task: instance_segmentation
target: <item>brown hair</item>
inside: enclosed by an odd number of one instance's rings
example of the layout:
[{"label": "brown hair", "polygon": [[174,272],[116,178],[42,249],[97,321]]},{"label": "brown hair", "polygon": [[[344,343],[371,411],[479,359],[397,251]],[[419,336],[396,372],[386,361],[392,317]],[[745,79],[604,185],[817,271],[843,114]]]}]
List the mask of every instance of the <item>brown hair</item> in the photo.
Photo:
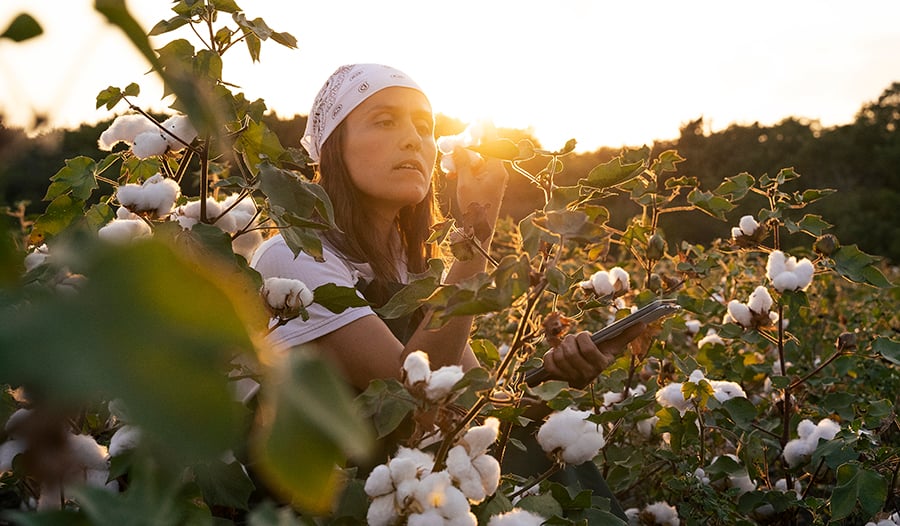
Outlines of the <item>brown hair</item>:
[{"label": "brown hair", "polygon": [[[333,205],[335,221],[340,231],[328,231],[325,236],[343,255],[355,261],[370,263],[376,278],[385,281],[399,281],[397,261],[400,254],[395,254],[394,247],[376,242],[364,233],[369,230],[369,220],[366,213],[365,198],[353,183],[343,157],[345,126],[342,121],[322,145],[315,182],[321,185],[328,195]],[[402,208],[398,214],[397,225],[400,237],[401,249],[406,257],[408,270],[418,274],[426,269],[428,259],[436,256],[435,246],[427,242],[432,224],[438,220],[439,210],[435,204],[434,189],[432,184],[426,197],[418,204]]]}]

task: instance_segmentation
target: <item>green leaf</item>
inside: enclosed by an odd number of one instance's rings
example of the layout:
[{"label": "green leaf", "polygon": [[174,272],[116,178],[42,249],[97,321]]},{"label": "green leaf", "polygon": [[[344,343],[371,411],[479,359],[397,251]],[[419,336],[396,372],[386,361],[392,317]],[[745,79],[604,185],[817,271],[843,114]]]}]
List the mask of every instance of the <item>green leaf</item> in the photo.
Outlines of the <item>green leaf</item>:
[{"label": "green leaf", "polygon": [[354,411],[348,385],[325,362],[300,348],[294,348],[286,356],[285,362],[272,371],[273,375],[264,384],[259,435],[254,444],[259,460],[262,476],[267,479],[271,488],[300,507],[313,513],[324,513],[330,510],[334,500],[341,488],[342,478],[337,468],[348,457],[363,460],[371,451],[373,440],[371,430]]},{"label": "green leaf", "polygon": [[726,220],[726,213],[731,211],[736,206],[728,200],[722,197],[713,195],[711,192],[702,191],[698,189],[694,189],[688,194],[687,199],[689,203],[711,216],[722,220]]},{"label": "green leaf", "polygon": [[891,286],[891,284],[874,264],[880,260],[863,252],[855,245],[844,245],[838,248],[832,256],[835,266],[835,270],[842,276],[852,281],[859,283],[867,283],[876,287],[882,288]]},{"label": "green leaf", "polygon": [[179,15],[167,20],[163,20],[159,22],[147,33],[151,36],[160,35],[177,29],[189,23],[190,21],[190,16]]},{"label": "green leaf", "polygon": [[820,236],[832,227],[833,225],[823,220],[822,216],[811,214],[806,214],[799,222],[795,223],[789,220],[785,220],[785,225],[792,234],[800,231],[806,232],[814,236]]},{"label": "green leaf", "polygon": [[42,244],[46,239],[60,233],[83,214],[84,201],[74,199],[68,195],[61,195],[53,200],[47,207],[44,213],[35,220],[30,236],[30,240],[31,244],[38,245]]},{"label": "green leaf", "polygon": [[21,42],[38,36],[42,34],[43,30],[39,23],[30,15],[26,13],[22,13],[16,16],[4,32],[0,35],[0,39],[6,38],[16,42]]},{"label": "green leaf", "polygon": [[74,199],[86,201],[98,186],[94,176],[96,165],[93,159],[84,156],[81,156],[67,160],[64,167],[51,177],[51,184],[42,200],[49,201],[65,194],[70,194]]},{"label": "green leaf", "polygon": [[404,420],[416,406],[416,402],[401,383],[395,379],[388,380],[376,379],[371,382],[367,389],[356,398],[355,403],[359,409],[361,416],[372,418],[377,436],[380,439],[385,437],[397,429]]},{"label": "green leaf", "polygon": [[234,0],[210,0],[211,4],[216,10],[229,13],[235,13],[241,11],[240,7],[236,3]]},{"label": "green leaf", "polygon": [[749,174],[745,172],[733,177],[726,177],[723,182],[713,192],[716,196],[725,197],[730,197],[732,201],[740,200],[744,197],[753,185],[756,180]]},{"label": "green leaf", "polygon": [[412,275],[408,284],[396,293],[382,306],[375,309],[379,316],[389,319],[399,318],[413,312],[440,287],[444,268],[443,261],[437,258],[428,261],[429,268],[424,273]]},{"label": "green leaf", "polygon": [[568,383],[564,381],[550,380],[551,381],[546,381],[534,387],[530,387],[529,390],[532,394],[545,401],[551,400],[560,394],[561,392],[569,387]]},{"label": "green leaf", "polygon": [[589,187],[602,189],[614,187],[624,183],[640,175],[644,169],[644,160],[639,160],[634,162],[623,164],[622,157],[616,157],[606,163],[594,167],[589,173],[587,179],[581,179],[579,183]]},{"label": "green leaf", "polygon": [[686,160],[680,156],[676,150],[667,150],[660,153],[656,160],[652,164],[650,169],[658,175],[664,173],[677,171],[677,164]]},{"label": "green leaf", "polygon": [[748,429],[755,419],[757,415],[757,410],[755,405],[746,398],[742,397],[735,397],[725,401],[722,405],[735,422],[737,427],[743,429]]},{"label": "green leaf", "polygon": [[276,134],[263,123],[258,123],[251,121],[236,143],[236,147],[243,155],[246,164],[255,175],[259,170],[259,164],[267,161],[274,164],[285,154],[285,150]]},{"label": "green leaf", "polygon": [[840,520],[850,516],[858,502],[863,510],[870,517],[881,510],[887,496],[887,484],[884,478],[877,472],[865,469],[856,462],[840,465],[836,471],[837,483],[832,492],[831,502],[832,520]]},{"label": "green leaf", "polygon": [[369,304],[365,299],[361,298],[356,288],[339,286],[333,283],[327,283],[318,287],[313,291],[314,295],[314,301],[334,313],[340,313],[348,308],[369,306]]},{"label": "green leaf", "polygon": [[883,358],[896,365],[900,365],[900,342],[884,337],[877,337],[872,344],[872,350],[880,354]]},{"label": "green leaf", "polygon": [[795,201],[802,204],[809,204],[819,200],[838,191],[834,189],[807,189],[800,193],[795,195]]},{"label": "green leaf", "polygon": [[255,488],[253,483],[244,470],[243,466],[237,461],[226,463],[219,460],[211,463],[195,465],[193,471],[205,502],[211,506],[221,506],[243,510],[247,510],[249,506],[249,499]]},{"label": "green leaf", "polygon": [[0,347],[16,352],[0,353],[0,381],[14,385],[30,385],[46,399],[69,405],[103,398],[121,398],[135,424],[141,426],[150,445],[163,446],[157,452],[196,459],[217,458],[222,451],[235,447],[245,424],[245,412],[233,399],[225,375],[237,350],[252,351],[255,347],[247,327],[265,327],[262,304],[254,290],[248,291],[239,275],[222,275],[210,265],[198,267],[158,241],[139,242],[128,247],[91,246],[80,240],[79,249],[86,261],[80,270],[87,278],[76,296],[51,298],[17,311],[17,323],[0,327]]}]

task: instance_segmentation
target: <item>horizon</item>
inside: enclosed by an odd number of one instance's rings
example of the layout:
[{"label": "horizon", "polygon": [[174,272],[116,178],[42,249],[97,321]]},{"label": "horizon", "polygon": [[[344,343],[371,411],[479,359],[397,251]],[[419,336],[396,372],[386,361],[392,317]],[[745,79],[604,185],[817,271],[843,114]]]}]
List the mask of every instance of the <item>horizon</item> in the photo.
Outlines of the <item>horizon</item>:
[{"label": "horizon", "polygon": [[[382,62],[398,67],[417,80],[431,100],[435,112],[465,122],[488,118],[499,127],[527,130],[547,148],[561,147],[571,137],[578,142],[577,152],[676,139],[682,125],[702,117],[707,134],[738,124],[770,126],[789,118],[819,123],[824,129],[851,123],[863,106],[874,101],[900,77],[893,51],[900,48],[900,34],[890,22],[900,16],[900,4],[880,1],[852,7],[836,2],[798,1],[786,7],[769,0],[738,11],[708,3],[674,6],[656,0],[636,6],[569,0],[550,7],[539,1],[480,3],[466,0],[434,19],[409,0],[376,5],[345,0],[338,6],[287,6],[270,0],[240,1],[249,18],[263,17],[273,30],[289,32],[298,38],[298,49],[290,50],[270,41],[263,43],[260,63],[251,63],[244,47],[225,55],[225,79],[241,86],[249,99],[264,98],[269,111],[280,116],[305,115],[319,86],[339,64],[355,62]],[[122,36],[93,11],[90,0],[78,0],[55,5],[16,0],[0,5],[0,27],[21,11],[33,14],[43,26],[46,34],[23,44],[0,40],[0,74],[9,81],[0,84],[0,110],[7,126],[27,127],[37,114],[47,115],[49,127],[65,129],[97,123],[124,112],[125,106],[94,111],[95,95],[104,88],[138,82],[142,89],[137,104],[154,111],[164,111],[159,80],[144,75],[149,66],[133,52]],[[142,1],[128,3],[146,31],[156,22],[173,16],[168,4]],[[356,15],[342,18],[340,31],[321,22],[335,9]],[[181,30],[153,38],[154,48],[191,32]],[[445,29],[452,38],[441,40],[434,37],[436,30]],[[47,64],[50,56],[60,66],[33,68],[34,63]],[[521,37],[541,35],[549,27],[554,30],[542,39]],[[355,38],[333,38],[335,31]]]}]

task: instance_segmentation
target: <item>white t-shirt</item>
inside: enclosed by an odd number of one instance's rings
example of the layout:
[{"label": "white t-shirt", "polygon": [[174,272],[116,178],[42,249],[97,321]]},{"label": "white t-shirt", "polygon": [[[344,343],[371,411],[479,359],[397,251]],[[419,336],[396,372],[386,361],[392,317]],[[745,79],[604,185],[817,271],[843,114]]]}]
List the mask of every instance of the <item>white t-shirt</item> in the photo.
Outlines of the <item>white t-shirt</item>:
[{"label": "white t-shirt", "polygon": [[[374,279],[374,274],[369,264],[349,261],[323,239],[323,250],[324,262],[319,262],[304,252],[295,257],[281,235],[275,235],[260,245],[253,255],[250,265],[261,274],[263,278],[276,277],[296,279],[302,281],[312,290],[322,285],[329,283],[344,287],[355,287],[359,281],[369,282]],[[350,307],[336,314],[318,304],[313,304],[307,308],[309,319],[296,318],[277,328],[270,334],[270,342],[277,348],[284,349],[309,342],[334,331],[362,317],[375,314],[371,307]],[[406,268],[401,268],[400,276],[406,278]]]}]

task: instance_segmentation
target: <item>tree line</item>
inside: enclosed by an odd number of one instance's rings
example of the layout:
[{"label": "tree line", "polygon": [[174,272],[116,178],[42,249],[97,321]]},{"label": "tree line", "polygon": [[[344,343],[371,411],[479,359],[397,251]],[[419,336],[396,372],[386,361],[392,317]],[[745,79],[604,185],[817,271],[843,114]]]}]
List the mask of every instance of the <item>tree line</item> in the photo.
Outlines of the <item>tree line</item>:
[{"label": "tree line", "polygon": [[[679,167],[679,174],[697,178],[702,188],[713,189],[726,178],[745,172],[757,178],[764,174],[775,175],[781,168],[792,167],[803,179],[797,186],[835,189],[837,193],[819,201],[809,210],[835,226],[833,233],[840,239],[854,240],[864,252],[886,257],[891,263],[900,261],[900,157],[900,82],[894,82],[875,101],[864,104],[850,124],[824,128],[819,122],[790,117],[772,126],[734,124],[721,131],[707,132],[702,117],[684,124],[677,139],[654,142],[651,146],[652,156],[674,148],[685,160]],[[0,115],[0,204],[14,210],[22,203],[27,203],[25,210],[30,217],[40,214],[46,205],[42,200],[51,176],[64,166],[64,161],[80,155],[100,158],[104,155],[97,147],[97,138],[112,120],[68,130],[55,130],[31,138],[23,129],[4,127]],[[697,216],[670,214],[661,225],[672,248],[681,240],[705,244],[718,237],[728,237],[733,222],[746,213],[755,215],[764,204],[745,201],[728,215],[733,221],[710,228],[709,221]],[[542,201],[541,191],[522,178],[512,177],[502,213],[517,221],[532,212]],[[603,147],[589,153],[571,154],[564,158],[564,169],[557,179],[559,184],[574,184],[595,166],[608,161],[620,153],[620,149]],[[298,146],[305,124],[306,116],[283,117],[271,112],[264,119],[284,145]],[[623,198],[607,204],[612,214],[612,225],[619,218],[633,218],[635,211],[630,200]],[[436,129],[438,136],[459,133],[466,124],[439,114]],[[514,140],[528,138],[539,144],[523,130],[503,129],[500,134]]]}]

